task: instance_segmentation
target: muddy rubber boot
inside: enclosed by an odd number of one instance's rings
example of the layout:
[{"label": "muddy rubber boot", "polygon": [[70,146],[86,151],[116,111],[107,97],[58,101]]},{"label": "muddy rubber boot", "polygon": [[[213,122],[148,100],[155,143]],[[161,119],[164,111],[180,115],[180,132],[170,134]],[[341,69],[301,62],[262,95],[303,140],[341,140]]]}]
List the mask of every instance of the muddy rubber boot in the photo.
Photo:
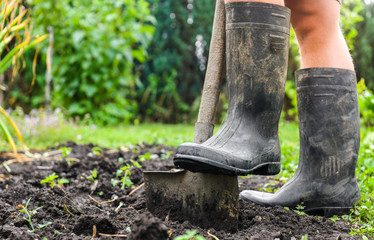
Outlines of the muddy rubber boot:
[{"label": "muddy rubber boot", "polygon": [[249,174],[274,175],[280,171],[280,161],[281,153],[278,135],[278,125],[284,97],[289,45],[289,32],[290,10],[285,7],[273,4],[254,2],[234,2],[226,4],[226,62],[229,106],[226,122],[215,135],[202,144],[188,143],[181,144],[178,148],[174,161],[175,165],[194,172],[203,172],[232,175],[245,175]]},{"label": "muddy rubber boot", "polygon": [[351,70],[328,68],[310,68],[296,71],[297,95],[298,105],[300,144],[299,164],[295,175],[279,190],[274,194],[248,190],[240,193],[240,198],[249,201],[266,206],[273,206],[277,205],[294,208],[298,205],[304,205],[304,211],[313,214],[323,214],[327,216],[347,213],[361,197],[355,175],[360,141],[360,129],[357,90],[355,73]]}]

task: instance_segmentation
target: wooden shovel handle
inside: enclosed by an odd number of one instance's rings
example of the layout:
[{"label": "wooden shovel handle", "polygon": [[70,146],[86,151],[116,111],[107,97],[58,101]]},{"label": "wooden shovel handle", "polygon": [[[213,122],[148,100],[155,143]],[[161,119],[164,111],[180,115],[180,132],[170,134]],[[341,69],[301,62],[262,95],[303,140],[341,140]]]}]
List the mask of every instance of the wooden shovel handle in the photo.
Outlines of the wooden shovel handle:
[{"label": "wooden shovel handle", "polygon": [[225,23],[226,25],[225,16],[225,7],[224,0],[216,0],[216,5],[211,39],[208,62],[202,94],[200,107],[197,121],[195,125],[194,143],[201,143],[205,141],[213,135],[214,125],[214,119],[219,96],[220,83],[224,77],[225,73]]}]

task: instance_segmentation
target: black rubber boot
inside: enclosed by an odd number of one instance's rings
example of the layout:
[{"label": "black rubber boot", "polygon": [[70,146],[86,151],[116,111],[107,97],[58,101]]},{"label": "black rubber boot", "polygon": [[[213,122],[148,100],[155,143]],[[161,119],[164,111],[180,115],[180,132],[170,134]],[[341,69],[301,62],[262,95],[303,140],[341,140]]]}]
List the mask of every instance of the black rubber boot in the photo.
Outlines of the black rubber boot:
[{"label": "black rubber boot", "polygon": [[298,168],[293,178],[274,194],[255,191],[242,191],[239,198],[266,206],[273,206],[278,205],[293,208],[303,204],[305,212],[321,214],[328,216],[347,213],[361,197],[355,175],[355,170],[357,162],[360,140],[360,128],[356,80],[355,73],[351,70],[328,68],[311,68],[299,70],[296,73],[299,122],[300,146],[299,163]]},{"label": "black rubber boot", "polygon": [[246,175],[251,173],[255,174],[270,175],[277,174],[280,170],[280,161],[281,153],[278,135],[278,124],[283,102],[286,77],[289,43],[289,30],[290,10],[285,7],[273,4],[254,2],[235,2],[226,4],[226,57],[229,107],[226,122],[215,135],[202,144],[186,143],[179,146],[174,161],[175,165],[196,172],[204,172],[233,175]]}]

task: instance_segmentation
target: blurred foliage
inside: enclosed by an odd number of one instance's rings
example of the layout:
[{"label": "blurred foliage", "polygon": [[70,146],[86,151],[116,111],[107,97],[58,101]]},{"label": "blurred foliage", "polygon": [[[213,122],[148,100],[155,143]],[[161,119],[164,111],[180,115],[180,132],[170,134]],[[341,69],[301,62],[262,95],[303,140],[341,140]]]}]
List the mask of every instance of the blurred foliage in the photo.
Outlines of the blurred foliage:
[{"label": "blurred foliage", "polygon": [[361,15],[364,8],[364,5],[363,0],[343,0],[342,3],[340,21],[342,30],[346,41],[350,50],[353,51],[354,49],[354,43],[355,39],[358,35],[359,32],[357,26],[358,23],[363,21],[364,19]]},{"label": "blurred foliage", "polygon": [[[91,4],[86,1],[28,0],[35,19],[35,25],[39,31],[46,33],[48,25],[54,28],[55,41],[53,61],[53,106],[65,108],[64,112],[74,116],[83,116],[88,112],[96,123],[115,123],[122,120],[136,123],[140,121],[187,122],[196,117],[203,82],[208,51],[215,3],[215,0],[187,1],[148,0],[150,6],[144,1],[123,0],[119,1],[95,1]],[[30,85],[30,77],[31,69],[27,68],[22,73],[16,84],[12,84],[12,91],[6,95],[7,103],[12,106],[22,105],[26,112],[44,105],[45,73],[39,69],[45,69],[45,55],[44,59],[39,60],[35,86],[31,92]],[[155,18],[157,18],[156,29],[150,45],[148,45],[154,30]],[[25,56],[25,62],[32,60],[32,54]],[[120,15],[114,23],[110,18]],[[42,51],[46,52],[47,42]],[[120,13],[117,6],[122,6]]]},{"label": "blurred foliage", "polygon": [[300,62],[299,45],[298,45],[294,29],[292,27],[290,30],[289,55],[288,68],[287,76],[287,80],[292,81],[294,81],[294,72],[298,69],[300,68]]},{"label": "blurred foliage", "polygon": [[[22,56],[22,54],[28,51],[32,47],[44,40],[47,36],[33,36],[32,31],[32,20],[28,10],[23,5],[21,0],[6,0],[4,1],[0,0],[0,18],[1,22],[0,31],[0,75],[3,74],[12,64],[12,80],[20,68],[20,62],[19,60]],[[16,135],[22,144],[25,151],[28,150],[26,145],[24,144],[22,136],[18,128],[1,105],[3,104],[0,98],[0,126],[6,138],[14,153],[18,153],[12,135],[8,129],[8,125],[12,126]],[[0,80],[0,91],[7,90],[7,86]],[[4,118],[7,121],[3,121]]]},{"label": "blurred foliage", "polygon": [[361,117],[360,120],[361,120],[361,124],[368,127],[370,126],[374,126],[374,96],[373,92],[366,87],[364,79],[361,79],[358,83],[358,87],[357,85],[359,95],[358,96],[360,113]]},{"label": "blurred foliage", "polygon": [[[185,0],[180,1],[160,0],[152,0],[152,11],[157,20],[156,31],[153,39],[148,51],[150,55],[144,65],[144,73],[142,76],[142,85],[139,89],[141,110],[141,114],[145,120],[169,122],[184,122],[193,119],[197,112],[203,82],[204,78],[214,12],[215,0],[201,0],[197,1]],[[196,107],[191,109],[191,105]]]},{"label": "blurred foliage", "polygon": [[150,13],[149,4],[144,0],[118,0],[96,1],[82,0],[78,1],[38,0],[29,0],[36,26],[39,31],[46,32],[48,27],[53,27],[55,39],[53,65],[53,106],[63,106],[69,114],[76,116],[83,116],[89,113],[97,122],[113,124],[119,121],[129,122],[137,116],[139,111],[136,96],[136,85],[140,83],[139,79],[140,71],[138,63],[144,62],[147,54],[146,49],[152,38],[155,20]]},{"label": "blurred foliage", "polygon": [[295,84],[295,81],[288,80],[287,82],[286,80],[285,93],[285,101],[282,114],[283,114],[285,119],[288,120],[292,120],[297,121],[297,113],[298,115],[297,106],[297,96]]},{"label": "blurred foliage", "polygon": [[[70,0],[63,1],[53,0],[28,0],[31,11],[35,19],[35,28],[41,33],[46,33],[48,25],[54,27],[55,39],[53,62],[53,106],[62,108],[62,112],[85,119],[90,115],[92,122],[104,124],[115,124],[121,121],[128,123],[149,122],[192,122],[196,119],[206,67],[215,5],[215,0],[202,0],[198,1],[188,0],[177,1],[163,0],[110,0],[106,1]],[[353,56],[357,71],[358,79],[364,78],[369,89],[374,87],[374,71],[373,62],[374,34],[373,5],[365,5],[362,0],[345,0],[342,5],[341,18],[341,26]],[[26,112],[44,105],[45,67],[45,56],[38,60],[39,66],[36,70],[36,81],[32,90],[32,63],[34,59],[34,52],[25,53],[24,60],[26,67],[12,83],[6,73],[5,78],[10,91],[5,94],[6,103],[10,106],[22,105]],[[294,73],[300,66],[299,48],[293,30],[291,30],[290,49],[285,101],[283,117],[287,120],[297,120],[297,115]],[[223,90],[220,97],[221,101],[217,111],[217,121],[224,119],[227,106],[227,98]],[[41,51],[45,53],[48,44],[46,40]]]},{"label": "blurred foliage", "polygon": [[[32,19],[30,18],[29,11],[22,5],[22,1],[18,0],[6,0],[4,1],[0,1],[0,18],[1,22],[0,35],[0,54],[1,58],[0,63],[0,74],[3,74],[13,63],[13,77],[21,66],[18,60],[22,55],[25,52],[35,45],[44,40],[47,36],[32,36]],[[7,87],[2,85],[2,89]]]},{"label": "blurred foliage", "polygon": [[365,78],[367,86],[372,90],[374,90],[374,3],[365,6],[360,15],[363,17],[363,21],[359,22],[356,27],[359,33],[356,38],[354,44],[354,51],[352,51],[352,55],[354,59],[356,71],[358,79]]},{"label": "blurred foliage", "polygon": [[5,91],[0,93],[0,104],[4,104],[4,97],[10,105],[15,102],[12,95],[17,95],[17,91],[15,91],[14,86],[18,86],[18,72],[27,67],[29,70],[29,77],[28,86],[34,85],[36,74],[34,74],[36,70],[37,50],[35,50],[35,45],[44,40],[47,36],[32,35],[33,23],[29,9],[26,9],[24,3],[20,0],[6,0],[0,2],[1,9],[0,14],[1,23],[0,40],[0,53],[1,57],[0,66],[0,91]]}]

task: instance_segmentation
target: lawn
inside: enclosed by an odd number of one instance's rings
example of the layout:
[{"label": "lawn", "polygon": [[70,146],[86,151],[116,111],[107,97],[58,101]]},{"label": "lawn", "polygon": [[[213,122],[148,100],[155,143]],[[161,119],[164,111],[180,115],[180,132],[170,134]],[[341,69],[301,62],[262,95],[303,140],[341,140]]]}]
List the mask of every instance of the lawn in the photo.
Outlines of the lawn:
[{"label": "lawn", "polygon": [[[93,124],[78,124],[64,121],[60,118],[56,118],[51,116],[27,116],[24,118],[15,118],[18,125],[28,146],[33,149],[43,149],[67,141],[73,141],[77,143],[92,143],[109,148],[117,148],[124,145],[131,145],[143,142],[163,144],[171,146],[177,146],[184,142],[193,142],[194,128],[193,124],[151,124],[129,125],[107,126],[99,127]],[[298,143],[298,127],[296,123],[291,123],[281,122],[279,135],[282,143],[294,145]],[[0,137],[0,149],[9,150],[9,146],[4,137]],[[216,126],[216,132],[220,126]],[[42,112],[37,115],[42,115]]]}]

